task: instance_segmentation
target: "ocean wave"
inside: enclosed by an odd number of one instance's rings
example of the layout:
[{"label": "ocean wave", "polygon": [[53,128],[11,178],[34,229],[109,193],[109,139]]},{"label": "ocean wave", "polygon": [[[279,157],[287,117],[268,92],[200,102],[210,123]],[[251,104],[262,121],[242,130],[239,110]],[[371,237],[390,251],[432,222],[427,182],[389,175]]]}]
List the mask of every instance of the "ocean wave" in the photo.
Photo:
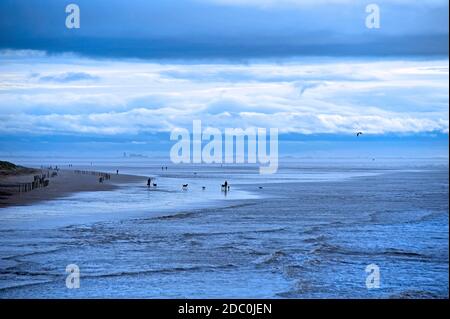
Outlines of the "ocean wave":
[{"label": "ocean wave", "polygon": [[14,276],[23,276],[36,277],[41,276],[54,277],[58,277],[61,275],[59,274],[47,272],[37,272],[27,271],[11,270],[5,269],[1,271],[0,270],[0,275],[3,276],[13,275]]},{"label": "ocean wave", "polygon": [[59,247],[61,248],[57,248],[48,250],[43,250],[39,251],[31,252],[20,254],[5,256],[1,257],[2,260],[16,260],[20,258],[28,257],[37,255],[48,254],[54,253],[68,248],[66,247]]},{"label": "ocean wave", "polygon": [[155,219],[160,220],[167,220],[180,219],[189,218],[195,215],[195,213],[193,212],[181,212],[179,213],[155,217]]},{"label": "ocean wave", "polygon": [[423,254],[411,251],[407,251],[399,249],[389,248],[384,250],[378,251],[370,250],[370,249],[362,251],[360,250],[347,249],[340,246],[334,245],[327,243],[320,243],[315,246],[309,253],[317,255],[324,254],[338,254],[342,255],[365,256],[369,256],[373,257],[376,256],[380,256],[401,257],[409,259],[416,259],[422,261],[429,259],[433,259],[430,256]]},{"label": "ocean wave", "polygon": [[267,256],[257,263],[259,265],[265,265],[272,264],[280,262],[283,258],[287,257],[287,253],[286,253],[283,251],[279,250],[272,253],[268,256]]},{"label": "ocean wave", "polygon": [[[6,291],[15,289],[31,287],[36,286],[53,283],[57,281],[55,280],[44,280],[46,281],[33,282],[17,284],[6,286],[0,287],[0,291]],[[3,298],[0,294],[0,299]]]},{"label": "ocean wave", "polygon": [[304,243],[313,243],[322,242],[326,240],[328,238],[324,235],[318,235],[320,236],[312,237],[308,238],[303,240]]},{"label": "ocean wave", "polygon": [[396,294],[390,295],[389,298],[392,299],[437,299],[448,298],[448,292],[445,296],[441,296],[431,292],[422,290],[409,290]]},{"label": "ocean wave", "polygon": [[415,257],[425,258],[429,257],[422,254],[414,252],[407,251],[399,249],[390,248],[381,253],[384,255],[396,256]]},{"label": "ocean wave", "polygon": [[[188,267],[179,267],[156,269],[151,269],[135,271],[121,271],[113,273],[95,274],[83,274],[82,279],[95,279],[130,276],[137,276],[153,274],[164,274],[195,271],[211,271],[234,268],[237,266],[233,264],[226,264],[217,266],[203,265]],[[56,278],[51,280],[45,280],[37,282],[25,283],[9,285],[9,286],[0,287],[0,291],[3,291],[21,288],[52,283],[58,282],[60,280],[65,278],[67,276],[59,274],[42,272],[31,272],[14,271],[6,273],[9,275],[24,276],[36,277],[39,276],[46,276]],[[0,275],[4,275],[4,272],[0,272]]]},{"label": "ocean wave", "polygon": [[283,227],[279,228],[266,229],[248,230],[239,231],[221,232],[199,232],[195,233],[187,232],[189,233],[184,233],[183,236],[187,238],[197,237],[218,236],[225,235],[244,234],[265,233],[279,232],[287,229],[287,227]]},{"label": "ocean wave", "polygon": [[314,254],[331,253],[336,253],[347,254],[348,252],[340,247],[326,243],[320,243],[316,245],[315,246],[314,248],[310,250],[310,254]]},{"label": "ocean wave", "polygon": [[201,265],[189,267],[179,267],[156,269],[152,269],[133,271],[123,271],[112,273],[101,274],[95,275],[84,275],[83,278],[97,278],[95,279],[102,278],[116,277],[129,276],[137,276],[149,274],[162,274],[183,272],[198,271],[212,271],[216,270],[234,268],[238,266],[231,264],[226,264],[224,265],[215,266],[207,265]]}]

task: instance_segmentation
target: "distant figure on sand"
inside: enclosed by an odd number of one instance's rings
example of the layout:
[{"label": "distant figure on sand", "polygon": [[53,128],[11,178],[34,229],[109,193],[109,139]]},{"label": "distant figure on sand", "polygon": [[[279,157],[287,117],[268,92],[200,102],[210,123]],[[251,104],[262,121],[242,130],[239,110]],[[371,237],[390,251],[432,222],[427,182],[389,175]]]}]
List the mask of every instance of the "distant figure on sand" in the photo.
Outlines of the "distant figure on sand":
[{"label": "distant figure on sand", "polygon": [[149,189],[151,185],[151,178],[148,178],[147,185]]},{"label": "distant figure on sand", "polygon": [[225,180],[224,184],[221,185],[222,190],[226,192],[230,189],[230,186],[229,186],[227,181]]},{"label": "distant figure on sand", "polygon": [[119,174],[119,170],[117,168],[116,173],[117,176]]}]

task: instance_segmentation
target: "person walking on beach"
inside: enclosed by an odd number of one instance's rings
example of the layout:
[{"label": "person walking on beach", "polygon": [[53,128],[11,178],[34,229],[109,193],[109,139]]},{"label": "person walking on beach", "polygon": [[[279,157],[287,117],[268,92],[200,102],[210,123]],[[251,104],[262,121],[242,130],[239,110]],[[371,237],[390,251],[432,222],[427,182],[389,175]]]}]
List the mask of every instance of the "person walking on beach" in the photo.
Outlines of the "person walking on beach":
[{"label": "person walking on beach", "polygon": [[149,189],[151,185],[151,178],[148,178],[147,185]]},{"label": "person walking on beach", "polygon": [[228,183],[226,179],[224,183],[222,186],[223,191],[226,193],[229,189],[230,185],[229,187]]},{"label": "person walking on beach", "polygon": [[117,176],[119,174],[119,170],[117,168],[116,173]]}]

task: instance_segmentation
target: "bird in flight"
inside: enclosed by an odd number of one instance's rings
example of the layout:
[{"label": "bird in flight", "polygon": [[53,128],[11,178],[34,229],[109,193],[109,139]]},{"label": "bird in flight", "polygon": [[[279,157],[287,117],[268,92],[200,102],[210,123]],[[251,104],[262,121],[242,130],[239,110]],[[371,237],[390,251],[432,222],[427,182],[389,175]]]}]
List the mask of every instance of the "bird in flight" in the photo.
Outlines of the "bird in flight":
[{"label": "bird in flight", "polygon": [[363,133],[359,131],[359,132],[356,133],[357,137],[358,137],[363,134]]}]

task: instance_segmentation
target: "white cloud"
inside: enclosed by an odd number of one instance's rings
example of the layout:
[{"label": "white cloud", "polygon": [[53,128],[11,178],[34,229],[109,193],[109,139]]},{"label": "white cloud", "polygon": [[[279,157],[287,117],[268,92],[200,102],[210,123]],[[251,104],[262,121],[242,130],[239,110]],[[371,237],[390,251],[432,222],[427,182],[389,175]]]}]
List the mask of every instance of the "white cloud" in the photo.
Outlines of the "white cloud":
[{"label": "white cloud", "polygon": [[23,50],[19,50],[4,49],[0,50],[0,58],[2,59],[15,58],[39,58],[47,56],[47,55],[45,51],[37,50],[28,50],[30,49]]},{"label": "white cloud", "polygon": [[[200,119],[207,125],[219,127],[277,127],[283,132],[316,133],[352,133],[356,130],[363,130],[367,133],[413,133],[437,131],[448,133],[448,60],[429,61],[395,60],[382,62],[370,60],[353,61],[342,59],[260,62],[245,64],[161,64],[138,61],[116,61],[83,59],[64,56],[57,57],[42,55],[31,58],[16,57],[0,58],[0,74],[0,132],[7,132],[109,134],[136,134],[143,132],[166,131],[178,126],[190,127],[193,119]],[[95,76],[95,81],[40,81],[41,75],[87,74]]]},{"label": "white cloud", "polygon": [[[39,80],[41,81],[56,82],[60,82],[64,83],[68,82],[85,81],[93,81],[98,80],[98,77],[94,75],[88,73],[82,72],[64,72],[66,73],[62,73],[47,75],[39,76]],[[33,73],[33,77],[37,76]]]}]

